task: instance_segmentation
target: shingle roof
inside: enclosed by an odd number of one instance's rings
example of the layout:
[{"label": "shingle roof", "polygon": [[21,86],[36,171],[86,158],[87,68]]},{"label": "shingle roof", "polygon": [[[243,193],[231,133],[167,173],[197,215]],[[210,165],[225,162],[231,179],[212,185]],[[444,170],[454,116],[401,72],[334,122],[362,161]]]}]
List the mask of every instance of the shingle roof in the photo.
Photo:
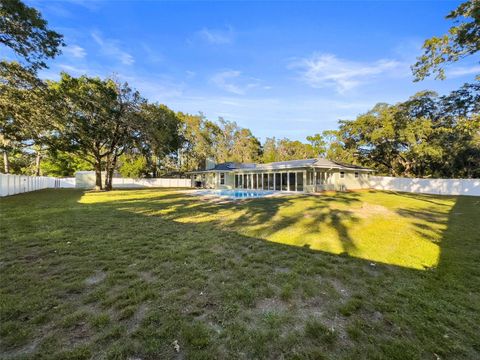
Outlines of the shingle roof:
[{"label": "shingle roof", "polygon": [[215,165],[213,169],[198,171],[199,172],[224,171],[254,170],[272,170],[296,168],[310,167],[334,169],[343,169],[347,170],[351,169],[366,170],[371,170],[366,168],[354,165],[345,164],[328,160],[324,158],[320,158],[298,160],[294,160],[261,164],[250,163],[228,162]]},{"label": "shingle roof", "polygon": [[216,171],[227,170],[242,169],[255,168],[256,164],[250,163],[229,162],[228,162],[224,163],[218,164],[216,164],[214,168],[210,170]]}]

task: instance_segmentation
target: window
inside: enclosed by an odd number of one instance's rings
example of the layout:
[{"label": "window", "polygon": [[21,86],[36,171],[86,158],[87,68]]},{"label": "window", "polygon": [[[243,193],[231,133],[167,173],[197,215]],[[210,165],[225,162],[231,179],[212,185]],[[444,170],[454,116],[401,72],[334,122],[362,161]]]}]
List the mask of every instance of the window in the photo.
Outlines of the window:
[{"label": "window", "polygon": [[357,172],[355,172],[355,178],[358,178],[359,177],[359,173]]},{"label": "window", "polygon": [[294,172],[290,172],[292,173],[288,173],[289,179],[289,191],[294,191],[296,190],[295,185],[295,179],[296,177]]},{"label": "window", "polygon": [[239,187],[239,175],[235,174],[235,181],[234,185],[236,189],[237,188]]},{"label": "window", "polygon": [[225,173],[220,173],[220,185],[224,185],[225,183]]},{"label": "window", "polygon": [[314,173],[313,171],[309,171],[307,172],[307,176],[306,178],[307,182],[306,184],[310,186],[314,184]]},{"label": "window", "polygon": [[303,183],[304,183],[303,178],[303,173],[301,172],[297,172],[297,186],[296,190],[298,191],[302,191],[304,190]]},{"label": "window", "polygon": [[246,189],[247,187],[247,174],[244,174],[243,177],[243,188]]},{"label": "window", "polygon": [[345,172],[340,172],[340,178],[344,178],[345,176]]},{"label": "window", "polygon": [[268,173],[268,189],[270,190],[274,190],[274,176],[271,172],[269,175]]},{"label": "window", "polygon": [[257,189],[257,174],[253,174],[253,189]]},{"label": "window", "polygon": [[287,187],[288,183],[287,185],[287,173],[281,173],[281,190],[284,191],[288,190]]},{"label": "window", "polygon": [[268,174],[263,174],[263,189],[266,190],[268,189]]},{"label": "window", "polygon": [[275,190],[279,191],[281,188],[281,174],[279,173],[275,173]]}]

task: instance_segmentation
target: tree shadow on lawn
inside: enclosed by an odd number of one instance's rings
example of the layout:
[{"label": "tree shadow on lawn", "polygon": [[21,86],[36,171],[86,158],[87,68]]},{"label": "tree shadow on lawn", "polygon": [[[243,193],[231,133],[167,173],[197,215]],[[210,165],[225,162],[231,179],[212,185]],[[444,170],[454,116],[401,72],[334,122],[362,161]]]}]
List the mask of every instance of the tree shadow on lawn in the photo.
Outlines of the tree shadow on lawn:
[{"label": "tree shadow on lawn", "polygon": [[[289,196],[233,201],[205,198],[179,193],[169,193],[149,198],[140,197],[131,199],[114,200],[116,209],[152,216],[157,216],[179,222],[203,224],[212,227],[216,226],[225,231],[233,231],[244,235],[258,237],[292,245],[312,247],[312,240],[321,241],[321,235],[318,228],[319,224],[327,224],[334,232],[328,236],[336,238],[334,252],[339,253],[353,254],[356,249],[355,243],[349,233],[348,225],[359,221],[358,217],[348,207],[359,202],[359,193],[339,193],[334,196]],[[301,210],[292,214],[288,209],[297,206],[301,206]],[[100,202],[105,206],[110,206],[111,202]],[[289,243],[286,237],[294,241]],[[334,202],[335,206],[330,205]]]}]

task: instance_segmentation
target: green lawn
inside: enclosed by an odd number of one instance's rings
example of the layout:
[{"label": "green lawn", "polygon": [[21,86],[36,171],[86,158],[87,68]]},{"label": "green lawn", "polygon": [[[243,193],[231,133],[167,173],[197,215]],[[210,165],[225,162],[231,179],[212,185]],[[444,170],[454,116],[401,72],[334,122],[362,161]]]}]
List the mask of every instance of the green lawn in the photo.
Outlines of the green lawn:
[{"label": "green lawn", "polygon": [[479,359],[480,354],[480,197],[446,197],[380,192],[335,193],[316,196],[290,196],[233,202],[205,200],[174,190],[147,189],[98,193],[73,190],[47,190],[0,199],[0,352],[2,358],[34,359],[231,359]]}]

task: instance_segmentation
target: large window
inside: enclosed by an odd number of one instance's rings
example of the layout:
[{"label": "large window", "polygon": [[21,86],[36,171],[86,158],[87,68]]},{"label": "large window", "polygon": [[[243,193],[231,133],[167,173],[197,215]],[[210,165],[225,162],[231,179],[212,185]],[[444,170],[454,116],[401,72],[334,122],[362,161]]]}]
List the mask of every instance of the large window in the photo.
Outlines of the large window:
[{"label": "large window", "polygon": [[235,180],[234,184],[235,188],[238,188],[239,186],[239,175],[237,174],[235,174]]},{"label": "large window", "polygon": [[288,182],[287,177],[287,173],[281,173],[281,189],[282,191],[286,191],[289,189],[287,188]]},{"label": "large window", "polygon": [[268,174],[263,174],[263,189],[266,190],[268,189]]},{"label": "large window", "polygon": [[297,172],[297,186],[296,190],[299,191],[303,191],[304,189],[303,182],[304,184],[303,177],[303,172]]},{"label": "large window", "polygon": [[257,189],[257,174],[253,174],[253,189]]},{"label": "large window", "polygon": [[247,188],[247,176],[245,173],[243,176],[243,187],[244,189]]},{"label": "large window", "polygon": [[297,190],[295,188],[295,174],[296,173],[292,172],[288,174],[289,178],[289,191],[293,191]]},{"label": "large window", "polygon": [[225,173],[220,173],[220,185],[224,185],[225,183]]},{"label": "large window", "polygon": [[274,176],[271,172],[269,175],[268,173],[268,189],[270,190],[274,190]]}]

